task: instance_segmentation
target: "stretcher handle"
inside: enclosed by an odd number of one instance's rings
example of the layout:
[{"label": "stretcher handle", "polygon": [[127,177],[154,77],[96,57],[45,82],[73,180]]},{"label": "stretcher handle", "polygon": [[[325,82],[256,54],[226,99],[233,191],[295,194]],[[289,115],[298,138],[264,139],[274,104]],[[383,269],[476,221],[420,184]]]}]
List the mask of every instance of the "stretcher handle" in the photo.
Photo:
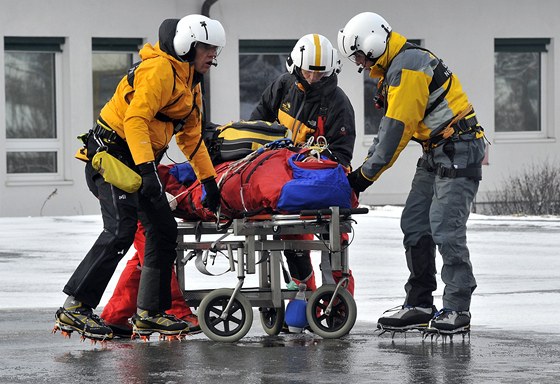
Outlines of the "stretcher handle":
[{"label": "stretcher handle", "polygon": [[[319,209],[317,210],[302,210],[300,213],[300,217],[303,216],[319,217],[321,216],[332,215],[332,209]],[[339,212],[340,216],[348,216],[354,214],[367,214],[369,211],[369,209],[365,207],[360,207],[362,208],[340,209]]]}]

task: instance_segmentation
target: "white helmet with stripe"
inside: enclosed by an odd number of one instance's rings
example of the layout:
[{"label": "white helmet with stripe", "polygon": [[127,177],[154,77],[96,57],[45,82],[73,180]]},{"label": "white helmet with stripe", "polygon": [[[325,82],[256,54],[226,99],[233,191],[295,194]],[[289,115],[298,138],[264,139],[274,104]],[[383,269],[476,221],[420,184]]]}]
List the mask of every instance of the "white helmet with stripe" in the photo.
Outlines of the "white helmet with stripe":
[{"label": "white helmet with stripe", "polygon": [[333,47],[330,41],[324,36],[317,34],[308,34],[299,39],[286,61],[286,66],[289,73],[294,73],[294,69],[298,68],[309,71],[320,72],[324,72],[327,77],[334,72],[340,72],[341,63],[338,57],[338,52]]}]

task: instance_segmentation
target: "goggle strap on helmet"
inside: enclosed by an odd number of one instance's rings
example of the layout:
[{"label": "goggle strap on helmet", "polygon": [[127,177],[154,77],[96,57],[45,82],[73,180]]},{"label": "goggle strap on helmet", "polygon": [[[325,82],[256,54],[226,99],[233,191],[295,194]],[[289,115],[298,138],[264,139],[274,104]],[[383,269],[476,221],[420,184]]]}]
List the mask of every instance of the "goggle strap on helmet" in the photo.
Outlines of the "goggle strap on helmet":
[{"label": "goggle strap on helmet", "polygon": [[350,46],[350,49],[353,51],[357,51],[357,42],[358,36],[355,36],[354,39],[354,41],[353,45]]},{"label": "goggle strap on helmet", "polygon": [[301,68],[303,67],[304,55],[305,47],[303,44],[300,48],[300,53],[301,51],[300,58],[300,63],[298,67]]},{"label": "goggle strap on helmet", "polygon": [[206,34],[206,38],[204,39],[208,40],[209,37],[207,25],[206,21],[201,21],[200,23],[202,28],[203,27],[204,29]]}]

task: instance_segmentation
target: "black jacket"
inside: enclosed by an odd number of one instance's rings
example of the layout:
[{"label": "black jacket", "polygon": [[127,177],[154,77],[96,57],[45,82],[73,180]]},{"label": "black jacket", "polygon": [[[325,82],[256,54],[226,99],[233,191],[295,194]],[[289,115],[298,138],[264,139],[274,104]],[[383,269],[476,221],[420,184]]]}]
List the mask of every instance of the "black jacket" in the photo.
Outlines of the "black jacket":
[{"label": "black jacket", "polygon": [[344,166],[349,167],[352,157],[355,139],[355,121],[353,108],[348,98],[342,89],[337,86],[337,76],[333,74],[317,83],[305,87],[300,83],[295,75],[287,73],[277,78],[262,94],[260,102],[251,115],[250,120],[277,121],[289,128],[292,132],[292,140],[297,144],[304,143],[312,136],[318,136],[318,124],[321,107],[325,107],[324,136],[327,141],[330,152],[330,157],[337,161]]}]

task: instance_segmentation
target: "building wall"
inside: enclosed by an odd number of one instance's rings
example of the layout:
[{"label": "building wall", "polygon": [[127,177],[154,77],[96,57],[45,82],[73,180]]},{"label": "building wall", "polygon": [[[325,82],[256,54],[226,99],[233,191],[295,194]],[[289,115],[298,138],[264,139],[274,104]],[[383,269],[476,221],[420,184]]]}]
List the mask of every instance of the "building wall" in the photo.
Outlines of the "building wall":
[{"label": "building wall", "polygon": [[[354,15],[363,11],[374,11],[384,16],[395,30],[409,38],[423,40],[423,45],[438,55],[460,79],[474,106],[490,142],[488,157],[489,164],[484,167],[479,199],[483,200],[488,192],[494,190],[507,175],[519,170],[529,163],[556,158],[560,148],[557,138],[559,132],[557,115],[560,85],[558,74],[560,65],[555,55],[558,49],[560,2],[553,0],[540,0],[532,2],[505,0],[474,0],[467,2],[452,0],[434,0],[428,3],[411,0],[380,1],[376,0],[358,0],[343,2],[328,0],[286,0],[282,1],[246,0],[226,1],[218,0],[210,7],[210,16],[223,22],[227,35],[227,45],[219,58],[219,66],[210,70],[211,120],[220,123],[239,119],[238,39],[297,39],[306,33],[322,33],[336,45],[337,31]],[[56,185],[14,185],[6,182],[5,136],[5,118],[0,119],[0,216],[39,215],[42,206],[44,215],[65,215],[98,213],[97,203],[87,190],[83,177],[83,165],[72,157],[79,144],[74,138],[92,125],[91,37],[141,37],[150,42],[156,42],[159,23],[165,18],[200,12],[203,1],[166,1],[156,2],[144,0],[95,1],[71,0],[0,0],[0,17],[0,36],[61,36],[67,38],[63,56],[63,128],[65,181]],[[544,98],[547,105],[546,139],[521,138],[515,139],[501,137],[494,132],[494,38],[526,38],[551,38],[547,64],[548,90]],[[411,143],[391,169],[384,173],[378,181],[360,197],[365,204],[404,204],[417,159],[421,153],[419,145]],[[338,84],[346,91],[354,106],[358,133],[353,164],[359,167],[374,137],[362,135],[364,122],[362,77],[351,62],[345,60]],[[5,115],[3,39],[0,39],[0,116]],[[172,156],[180,157],[175,147],[171,149]],[[56,187],[57,193],[46,200]]]},{"label": "building wall", "polygon": [[[559,160],[556,154],[560,153],[558,115],[560,81],[558,76],[560,61],[555,53],[559,51],[560,26],[556,15],[560,14],[560,2],[552,0],[531,2],[504,0],[483,1],[433,0],[429,2],[410,0],[382,1],[375,0],[359,1],[309,1],[287,0],[280,2],[266,2],[255,0],[240,0],[235,2],[219,1],[211,8],[211,16],[224,20],[229,39],[274,38],[296,39],[307,33],[322,33],[336,45],[338,31],[355,14],[365,11],[377,12],[386,18],[394,30],[412,39],[421,39],[426,47],[441,57],[453,72],[459,76],[490,142],[488,157],[489,165],[483,167],[483,178],[478,196],[479,201],[484,199],[488,192],[494,191],[504,177],[523,168],[528,163],[541,161],[546,158]],[[548,67],[549,91],[545,96],[548,106],[547,139],[501,139],[494,132],[494,38],[527,38],[551,38]],[[404,204],[417,159],[421,153],[419,145],[411,142],[390,170],[386,171],[374,185],[360,195],[360,201],[367,204]],[[232,87],[223,92],[224,84],[236,83],[238,70],[236,45],[230,44],[221,57],[220,65],[227,66],[232,72],[218,71],[212,74],[212,103],[221,107],[212,109],[213,120],[226,120],[237,113],[238,88]],[[363,130],[363,94],[362,77],[357,74],[354,64],[345,59],[338,84],[347,92],[355,109],[357,131]],[[359,166],[374,138],[359,134],[355,147],[353,166]]]},{"label": "building wall", "polygon": [[[73,158],[80,144],[76,137],[90,129],[93,123],[92,108],[92,82],[91,53],[92,37],[121,37],[142,38],[147,42],[156,42],[159,25],[166,18],[176,18],[192,13],[200,13],[202,1],[175,1],[121,0],[117,1],[103,0],[90,1],[80,0],[31,0],[22,2],[15,0],[0,0],[0,96],[0,216],[74,215],[99,213],[99,204],[86,187],[83,163]],[[7,183],[6,178],[5,133],[4,36],[41,36],[66,37],[62,58],[62,121],[57,122],[62,126],[64,146],[64,180],[56,183]]]}]

